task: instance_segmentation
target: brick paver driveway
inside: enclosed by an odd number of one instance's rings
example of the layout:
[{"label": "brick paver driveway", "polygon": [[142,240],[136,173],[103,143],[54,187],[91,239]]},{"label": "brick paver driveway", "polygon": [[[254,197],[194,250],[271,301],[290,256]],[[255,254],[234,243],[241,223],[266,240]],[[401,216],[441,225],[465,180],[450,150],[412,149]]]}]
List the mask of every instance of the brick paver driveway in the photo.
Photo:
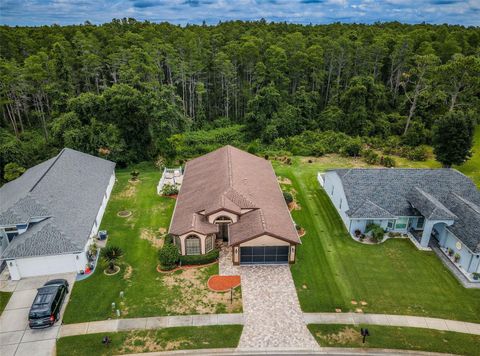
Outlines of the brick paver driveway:
[{"label": "brick paver driveway", "polygon": [[241,281],[244,317],[244,327],[238,347],[242,350],[263,350],[279,348],[286,350],[313,350],[318,349],[318,345],[307,328],[301,311],[289,266],[285,265],[243,266],[239,267],[231,265],[231,256],[227,250],[223,250],[220,256],[220,274],[230,275],[237,274],[241,276]]}]

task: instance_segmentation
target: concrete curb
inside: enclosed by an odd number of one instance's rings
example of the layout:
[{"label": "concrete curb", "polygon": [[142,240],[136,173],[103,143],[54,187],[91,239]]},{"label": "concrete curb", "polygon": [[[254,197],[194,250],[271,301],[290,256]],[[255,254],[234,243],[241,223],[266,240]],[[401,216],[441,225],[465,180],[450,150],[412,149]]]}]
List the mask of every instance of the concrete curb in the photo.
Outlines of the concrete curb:
[{"label": "concrete curb", "polygon": [[273,348],[271,349],[260,349],[244,350],[231,348],[184,350],[158,352],[135,354],[129,354],[129,356],[165,356],[188,355],[265,355],[302,355],[360,355],[373,355],[377,356],[382,355],[407,355],[430,356],[447,356],[451,354],[427,352],[408,350],[386,349],[364,348],[341,348],[323,347],[318,350]]}]

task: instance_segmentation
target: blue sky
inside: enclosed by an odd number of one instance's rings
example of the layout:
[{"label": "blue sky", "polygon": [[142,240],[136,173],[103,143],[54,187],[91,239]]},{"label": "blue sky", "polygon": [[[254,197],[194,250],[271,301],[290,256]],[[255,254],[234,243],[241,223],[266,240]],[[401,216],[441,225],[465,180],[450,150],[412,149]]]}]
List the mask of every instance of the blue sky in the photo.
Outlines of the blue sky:
[{"label": "blue sky", "polygon": [[209,24],[215,24],[219,21],[236,20],[256,20],[263,18],[269,21],[284,21],[298,23],[309,23],[320,24],[336,22],[372,23],[378,21],[398,21],[406,23],[445,23],[480,26],[480,0],[386,0],[382,1],[368,0],[237,0],[233,1],[219,0],[0,0],[0,23],[9,25],[80,24],[87,20],[96,24],[108,22],[113,18],[133,17],[139,20],[147,20],[155,22],[167,21],[178,24],[199,23],[205,21]]}]

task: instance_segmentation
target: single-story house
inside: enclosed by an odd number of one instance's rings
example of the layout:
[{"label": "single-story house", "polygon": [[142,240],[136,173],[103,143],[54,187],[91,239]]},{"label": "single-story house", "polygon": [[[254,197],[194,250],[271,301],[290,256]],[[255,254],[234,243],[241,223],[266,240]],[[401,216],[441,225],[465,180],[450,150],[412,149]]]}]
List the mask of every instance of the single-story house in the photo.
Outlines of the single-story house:
[{"label": "single-story house", "polygon": [[115,181],[115,163],[70,149],[65,148],[56,156],[27,170],[23,175],[0,188],[0,259],[6,263],[13,281],[26,277],[71,272],[80,272],[85,269],[88,261],[86,253],[98,230]]},{"label": "single-story house", "polygon": [[294,262],[296,245],[300,243],[296,229],[272,167],[269,161],[230,146],[225,146],[210,153],[187,162],[184,171],[183,181],[178,196],[169,231],[174,237],[174,242],[182,255],[195,255],[207,253],[214,249],[217,239],[223,240],[232,250],[233,264],[281,264]]},{"label": "single-story house", "polygon": [[405,233],[409,232],[416,237],[422,247],[427,247],[432,236],[442,248],[450,248],[460,256],[459,264],[467,273],[480,272],[480,192],[473,182],[466,176],[454,169],[339,169],[328,171],[318,179],[339,213],[349,232],[353,235],[357,230],[363,233],[367,225],[373,223],[379,225],[388,231]]}]

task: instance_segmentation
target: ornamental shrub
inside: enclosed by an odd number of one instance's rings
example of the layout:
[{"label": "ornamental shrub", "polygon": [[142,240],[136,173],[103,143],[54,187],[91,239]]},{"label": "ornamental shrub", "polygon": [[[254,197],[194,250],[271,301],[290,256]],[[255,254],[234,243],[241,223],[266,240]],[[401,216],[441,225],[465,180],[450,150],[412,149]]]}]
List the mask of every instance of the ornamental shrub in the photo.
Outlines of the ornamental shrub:
[{"label": "ornamental shrub", "polygon": [[219,256],[219,249],[215,249],[203,255],[183,255],[179,256],[179,260],[181,265],[196,265],[207,264],[213,262],[217,260]]},{"label": "ornamental shrub", "polygon": [[349,140],[345,143],[343,147],[340,148],[340,153],[344,156],[355,157],[359,156],[361,151],[362,145],[360,138],[355,138]]},{"label": "ornamental shrub", "polygon": [[293,197],[291,193],[286,191],[284,191],[283,194],[285,201],[287,204],[287,205],[293,202]]},{"label": "ornamental shrub", "polygon": [[165,184],[162,189],[162,195],[169,196],[178,194],[179,191],[177,185]]},{"label": "ornamental shrub", "polygon": [[362,156],[363,156],[366,163],[373,165],[378,163],[379,159],[379,158],[378,154],[374,151],[370,149],[366,149],[362,152]]},{"label": "ornamental shrub", "polygon": [[381,159],[381,164],[384,166],[389,168],[397,166],[395,161],[392,157],[388,156],[382,156]]},{"label": "ornamental shrub", "polygon": [[380,242],[382,241],[384,237],[385,231],[382,227],[376,224],[368,224],[365,231],[369,233],[372,237],[372,239],[376,242]]},{"label": "ornamental shrub", "polygon": [[158,256],[161,268],[161,269],[166,270],[170,270],[174,268],[175,267],[180,255],[177,247],[174,245],[170,243],[165,243],[163,247],[158,251]]},{"label": "ornamental shrub", "polygon": [[418,146],[418,147],[406,149],[405,152],[404,156],[410,160],[415,161],[426,161],[428,157],[428,151],[426,146]]}]

